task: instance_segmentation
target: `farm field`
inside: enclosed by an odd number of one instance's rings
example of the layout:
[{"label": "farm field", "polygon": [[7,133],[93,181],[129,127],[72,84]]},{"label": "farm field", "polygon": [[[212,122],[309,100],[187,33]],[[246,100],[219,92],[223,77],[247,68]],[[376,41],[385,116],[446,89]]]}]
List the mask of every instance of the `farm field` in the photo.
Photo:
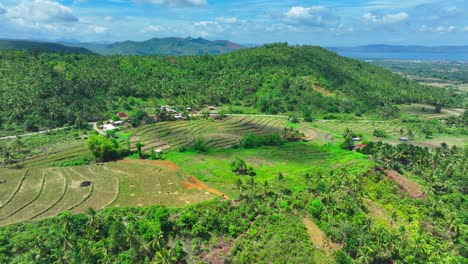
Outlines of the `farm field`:
[{"label": "farm field", "polygon": [[[466,145],[466,138],[462,135],[452,135],[437,133],[434,134],[431,139],[426,139],[420,131],[420,127],[413,127],[407,124],[391,121],[375,121],[375,122],[368,120],[352,121],[330,120],[321,120],[310,124],[315,127],[331,134],[337,138],[341,138],[344,131],[349,127],[354,133],[359,133],[363,135],[363,140],[380,141],[384,141],[393,144],[397,144],[401,143],[398,139],[399,137],[400,129],[406,130],[411,129],[415,134],[415,139],[410,141],[410,143],[415,145],[432,148],[438,147],[444,142],[450,145],[462,146]],[[373,136],[374,129],[378,129],[383,131],[389,136],[386,138],[380,138]]]},{"label": "farm field", "polygon": [[[65,210],[75,213],[83,212],[90,207],[100,209],[110,206],[122,207],[131,206],[144,206],[158,204],[175,207],[196,203],[212,199],[219,193],[213,194],[213,189],[209,189],[204,186],[193,186],[187,189],[183,182],[192,180],[189,176],[181,172],[177,166],[169,161],[154,161],[149,162],[134,160],[125,160],[117,162],[99,165],[59,168],[36,168],[29,170],[14,170],[0,169],[0,177],[7,181],[0,186],[1,199],[0,212],[0,226],[30,220],[36,220],[54,216]],[[79,185],[86,181],[90,181],[91,185],[84,187]]]},{"label": "farm field", "polygon": [[[441,113],[436,113],[433,106],[426,105],[420,104],[404,104],[402,105],[398,105],[398,108],[403,112],[411,115],[415,115],[425,119],[437,119],[446,117],[451,116],[458,116],[464,113],[464,109],[459,108],[447,109],[442,109]],[[428,110],[424,111],[423,112],[423,108]]]},{"label": "farm field", "polygon": [[[249,133],[260,134],[281,133],[283,128],[286,127],[286,118],[282,117],[254,116],[232,116],[220,121],[208,120],[178,121],[179,122],[162,122],[137,128],[130,130],[133,145],[139,141],[144,144],[143,150],[148,150],[152,148],[159,149],[163,149],[176,148],[182,146],[191,145],[196,139],[200,138],[204,139],[209,147],[216,148],[227,148],[238,142],[245,135]],[[299,131],[303,132],[310,141],[316,137],[313,127],[299,127]]]}]

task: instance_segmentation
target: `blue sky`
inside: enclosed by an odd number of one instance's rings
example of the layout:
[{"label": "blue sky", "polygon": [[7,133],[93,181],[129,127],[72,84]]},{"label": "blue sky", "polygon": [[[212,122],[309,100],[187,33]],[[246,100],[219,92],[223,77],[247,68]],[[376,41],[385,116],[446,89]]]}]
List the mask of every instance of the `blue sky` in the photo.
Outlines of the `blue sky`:
[{"label": "blue sky", "polygon": [[74,39],[82,41],[103,41],[144,40],[156,37],[201,37],[209,39],[228,39],[235,42],[257,44],[280,41],[295,44],[310,44],[326,46],[344,46],[368,44],[435,45],[468,45],[468,0],[451,0],[447,1],[433,0],[380,0],[292,1],[244,0],[233,1],[211,0],[16,0],[0,0],[0,38],[42,39],[55,40]]}]

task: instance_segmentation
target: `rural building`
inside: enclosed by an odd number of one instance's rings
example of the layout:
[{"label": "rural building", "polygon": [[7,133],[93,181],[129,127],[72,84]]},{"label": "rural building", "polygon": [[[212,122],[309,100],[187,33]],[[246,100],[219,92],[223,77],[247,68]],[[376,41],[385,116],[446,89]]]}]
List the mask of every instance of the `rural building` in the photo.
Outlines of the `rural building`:
[{"label": "rural building", "polygon": [[114,126],[122,126],[124,123],[124,121],[116,121],[112,123]]},{"label": "rural building", "polygon": [[359,137],[355,137],[354,136],[353,141],[361,141],[361,138]]},{"label": "rural building", "polygon": [[104,124],[106,125],[102,125],[101,128],[102,129],[105,131],[115,130],[116,128],[117,127],[112,124]]},{"label": "rural building", "polygon": [[410,140],[406,137],[400,137],[399,140],[402,141],[407,141]]},{"label": "rural building", "polygon": [[214,106],[210,106],[208,107],[210,111],[216,110],[215,109],[215,107]]}]

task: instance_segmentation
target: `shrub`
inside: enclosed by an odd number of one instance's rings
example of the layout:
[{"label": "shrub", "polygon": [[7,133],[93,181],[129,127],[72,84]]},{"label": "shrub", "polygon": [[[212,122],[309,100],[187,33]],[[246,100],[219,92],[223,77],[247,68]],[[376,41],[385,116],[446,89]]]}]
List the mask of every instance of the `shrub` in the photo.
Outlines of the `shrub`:
[{"label": "shrub", "polygon": [[243,137],[239,143],[239,147],[244,148],[254,148],[262,146],[278,146],[284,144],[284,141],[278,133],[276,133],[265,135],[256,135],[252,133],[249,133]]},{"label": "shrub", "polygon": [[195,141],[194,145],[194,149],[199,152],[207,152],[209,149],[208,145],[206,143],[203,138],[199,138]]},{"label": "shrub", "polygon": [[320,217],[323,212],[324,208],[322,203],[319,199],[315,199],[311,201],[308,207],[308,210],[311,215],[316,218],[320,218]]},{"label": "shrub", "polygon": [[373,134],[373,136],[383,138],[387,138],[388,136],[385,131],[378,129],[374,129]]}]

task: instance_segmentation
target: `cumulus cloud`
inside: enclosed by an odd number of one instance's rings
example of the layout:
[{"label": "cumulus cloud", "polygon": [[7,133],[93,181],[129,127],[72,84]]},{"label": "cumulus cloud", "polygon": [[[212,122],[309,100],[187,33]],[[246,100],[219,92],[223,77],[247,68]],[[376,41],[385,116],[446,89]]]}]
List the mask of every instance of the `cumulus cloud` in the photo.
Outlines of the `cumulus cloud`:
[{"label": "cumulus cloud", "polygon": [[424,25],[420,27],[420,31],[422,32],[426,32],[443,33],[448,33],[452,32],[456,30],[456,27],[452,25],[448,26],[442,26],[430,27],[426,25]]},{"label": "cumulus cloud", "polygon": [[321,6],[304,7],[300,6],[295,6],[290,9],[284,15],[285,21],[296,24],[301,24],[309,26],[318,27],[323,27],[330,26],[338,24],[339,18],[334,15],[327,7]]},{"label": "cumulus cloud", "polygon": [[401,23],[406,21],[410,18],[409,17],[408,13],[402,12],[394,14],[389,14],[381,16],[374,15],[373,13],[367,13],[363,15],[362,20],[367,24],[384,25]]},{"label": "cumulus cloud", "polygon": [[203,6],[208,4],[207,0],[136,0],[136,2],[143,3],[151,3],[155,4],[164,5],[172,7],[188,7]]},{"label": "cumulus cloud", "polygon": [[147,33],[151,33],[160,32],[165,30],[165,28],[159,25],[147,25],[149,26],[145,26],[140,32],[145,34]]},{"label": "cumulus cloud", "polygon": [[80,20],[73,14],[71,9],[57,2],[46,0],[35,0],[30,2],[24,1],[18,5],[10,7],[7,7],[7,16],[13,21],[21,24],[48,23],[72,23],[77,22]]}]

